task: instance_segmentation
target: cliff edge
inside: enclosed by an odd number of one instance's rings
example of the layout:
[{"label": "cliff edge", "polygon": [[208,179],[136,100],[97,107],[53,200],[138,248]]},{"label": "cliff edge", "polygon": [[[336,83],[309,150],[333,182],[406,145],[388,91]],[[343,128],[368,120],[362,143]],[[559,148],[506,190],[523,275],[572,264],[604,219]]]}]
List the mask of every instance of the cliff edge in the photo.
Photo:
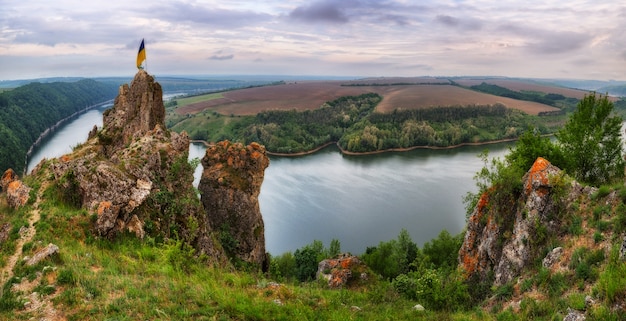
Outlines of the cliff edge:
[{"label": "cliff edge", "polygon": [[199,186],[202,201],[207,216],[213,225],[219,232],[221,242],[226,252],[235,263],[239,260],[260,267],[266,272],[269,263],[265,253],[264,225],[259,206],[258,197],[264,176],[264,171],[270,163],[264,147],[256,143],[245,146],[240,143],[232,143],[228,141],[223,141],[208,147],[202,161],[203,171]]},{"label": "cliff edge", "polygon": [[94,233],[102,237],[113,238],[122,233],[131,233],[140,238],[149,235],[158,239],[182,239],[193,246],[199,254],[204,254],[217,261],[223,261],[224,256],[220,245],[214,241],[212,224],[204,212],[193,186],[193,169],[188,160],[189,137],[185,133],[179,134],[166,129],[164,121],[165,110],[163,105],[161,87],[147,72],[140,70],[135,76],[131,84],[121,86],[113,107],[103,114],[103,128],[92,130],[86,142],[74,148],[73,152],[56,159],[37,165],[36,172],[48,167],[51,172],[60,198],[69,204],[86,209],[96,215]]}]

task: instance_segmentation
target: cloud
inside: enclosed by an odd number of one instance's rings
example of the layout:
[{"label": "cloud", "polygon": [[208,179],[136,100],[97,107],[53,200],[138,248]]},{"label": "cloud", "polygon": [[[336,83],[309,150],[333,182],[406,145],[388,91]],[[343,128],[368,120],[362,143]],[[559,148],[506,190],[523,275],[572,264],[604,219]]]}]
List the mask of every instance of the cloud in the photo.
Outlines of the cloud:
[{"label": "cloud", "polygon": [[213,60],[230,60],[234,58],[234,54],[231,54],[227,55],[213,55],[208,58],[208,59]]},{"label": "cloud", "polygon": [[435,17],[435,22],[451,28],[465,30],[480,30],[482,27],[482,22],[476,19],[468,18],[462,19],[447,15],[440,14]]},{"label": "cloud", "polygon": [[529,52],[537,54],[549,54],[547,55],[567,53],[581,49],[590,44],[594,36],[585,33],[569,31],[559,31],[549,30],[542,28],[507,24],[501,25],[499,29],[505,32],[516,36],[523,39],[523,47]]},{"label": "cloud", "polygon": [[343,11],[343,2],[334,3],[331,1],[323,1],[319,2],[316,2],[306,6],[301,6],[296,8],[288,14],[290,17],[296,20],[301,20],[307,22],[326,22],[343,24],[349,22],[347,15]]},{"label": "cloud", "polygon": [[197,24],[214,26],[221,29],[238,28],[253,25],[271,20],[272,16],[268,14],[246,10],[228,9],[184,3],[178,3],[176,2],[152,7],[145,11],[144,14],[150,17],[155,17],[172,23],[189,22]]}]

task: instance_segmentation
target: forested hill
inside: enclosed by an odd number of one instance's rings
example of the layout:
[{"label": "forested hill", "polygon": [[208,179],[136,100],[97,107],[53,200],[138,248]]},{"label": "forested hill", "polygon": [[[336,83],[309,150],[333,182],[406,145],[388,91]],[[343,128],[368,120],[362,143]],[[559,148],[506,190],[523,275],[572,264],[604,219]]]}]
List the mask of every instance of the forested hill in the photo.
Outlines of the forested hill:
[{"label": "forested hill", "polygon": [[0,171],[12,168],[17,172],[21,172],[25,165],[25,157],[29,148],[46,129],[52,126],[62,119],[89,106],[114,98],[117,92],[117,85],[101,83],[93,80],[86,79],[71,83],[60,82],[52,83],[33,83],[0,93]]}]

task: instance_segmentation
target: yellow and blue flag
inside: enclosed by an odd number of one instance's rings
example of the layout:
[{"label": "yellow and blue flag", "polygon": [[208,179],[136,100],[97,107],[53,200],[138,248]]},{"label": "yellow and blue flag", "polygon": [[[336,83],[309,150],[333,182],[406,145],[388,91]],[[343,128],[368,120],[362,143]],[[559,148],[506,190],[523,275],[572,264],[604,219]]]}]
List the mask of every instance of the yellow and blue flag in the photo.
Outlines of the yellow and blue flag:
[{"label": "yellow and blue flag", "polygon": [[137,68],[139,69],[143,69],[142,66],[143,61],[147,60],[146,59],[146,53],[144,43],[144,39],[142,39],[142,41],[140,45],[137,57]]}]

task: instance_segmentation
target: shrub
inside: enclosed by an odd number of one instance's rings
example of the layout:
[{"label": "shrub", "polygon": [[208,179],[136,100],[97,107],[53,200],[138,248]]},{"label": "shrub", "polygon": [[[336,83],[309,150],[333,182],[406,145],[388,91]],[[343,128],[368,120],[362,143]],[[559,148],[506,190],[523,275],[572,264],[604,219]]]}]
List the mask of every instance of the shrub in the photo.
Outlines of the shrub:
[{"label": "shrub", "polygon": [[513,296],[514,292],[514,288],[512,284],[508,283],[498,287],[494,292],[495,297],[499,300],[504,301],[509,299]]}]

